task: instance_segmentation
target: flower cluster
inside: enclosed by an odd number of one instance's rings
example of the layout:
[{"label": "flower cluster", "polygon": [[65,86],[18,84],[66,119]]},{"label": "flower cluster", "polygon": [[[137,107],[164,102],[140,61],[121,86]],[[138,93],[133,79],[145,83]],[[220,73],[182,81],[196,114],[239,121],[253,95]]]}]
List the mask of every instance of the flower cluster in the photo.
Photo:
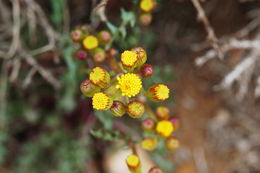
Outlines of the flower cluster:
[{"label": "flower cluster", "polygon": [[164,84],[155,84],[150,87],[147,91],[143,88],[143,84],[142,79],[152,76],[153,70],[152,66],[148,64],[145,64],[147,60],[147,56],[146,52],[143,48],[139,47],[132,48],[134,49],[124,51],[121,55],[120,60],[121,73],[113,76],[104,67],[98,66],[92,69],[89,75],[89,78],[83,81],[80,88],[83,94],[88,97],[92,97],[92,104],[94,109],[99,110],[109,110],[116,116],[122,116],[126,113],[133,118],[138,118],[142,117],[145,112],[145,105],[143,102],[139,101],[137,96],[140,95],[141,90],[151,101],[160,102],[165,100],[169,98],[169,88]]},{"label": "flower cluster", "polygon": [[85,60],[90,57],[92,58],[95,63],[100,63],[104,62],[107,56],[108,52],[106,51],[105,50],[105,46],[111,42],[112,38],[111,34],[107,31],[103,30],[97,33],[92,32],[91,34],[88,28],[83,27],[79,27],[81,28],[76,29],[71,32],[71,37],[74,43],[77,43],[78,47],[78,48],[75,53],[74,57],[80,60]]},{"label": "flower cluster", "polygon": [[157,4],[156,1],[157,0],[141,0],[139,5],[141,12],[139,18],[140,23],[144,25],[149,25],[151,23],[152,19],[152,12],[155,8]]},{"label": "flower cluster", "polygon": [[156,149],[159,140],[162,139],[166,148],[171,151],[172,151],[176,150],[179,146],[179,141],[174,136],[174,132],[176,132],[179,127],[179,120],[175,117],[170,117],[170,112],[168,108],[164,106],[158,106],[156,110],[156,116],[154,119],[150,118],[145,119],[142,123],[142,127],[146,133],[153,137],[147,137],[142,140],[141,145],[144,150],[146,150],[151,151]]}]

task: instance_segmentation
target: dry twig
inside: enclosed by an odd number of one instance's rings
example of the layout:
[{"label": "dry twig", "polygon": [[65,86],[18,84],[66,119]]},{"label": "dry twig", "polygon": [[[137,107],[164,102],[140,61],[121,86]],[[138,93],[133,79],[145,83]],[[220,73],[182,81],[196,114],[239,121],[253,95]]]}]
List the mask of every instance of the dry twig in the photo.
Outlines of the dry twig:
[{"label": "dry twig", "polygon": [[215,50],[217,53],[217,54],[220,59],[223,59],[223,55],[220,48],[219,47],[219,42],[216,36],[215,32],[210,23],[206,15],[205,16],[205,12],[200,3],[198,0],[191,0],[193,4],[197,11],[198,15],[198,20],[200,20],[204,25],[205,29],[207,32],[207,37],[209,41],[210,41],[212,46]]}]

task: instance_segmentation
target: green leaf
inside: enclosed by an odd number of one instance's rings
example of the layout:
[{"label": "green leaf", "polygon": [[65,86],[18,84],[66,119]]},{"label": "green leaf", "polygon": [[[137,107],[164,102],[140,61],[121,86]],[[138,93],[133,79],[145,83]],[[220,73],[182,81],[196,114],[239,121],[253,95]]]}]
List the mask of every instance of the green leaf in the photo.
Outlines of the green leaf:
[{"label": "green leaf", "polygon": [[116,35],[117,31],[118,33],[118,28],[116,26],[109,22],[106,23],[106,24],[108,28],[112,34],[112,35]]},{"label": "green leaf", "polygon": [[129,25],[132,27],[134,27],[135,23],[135,13],[131,11],[128,12],[123,9],[122,7],[121,10],[121,17],[123,25],[131,24]]}]

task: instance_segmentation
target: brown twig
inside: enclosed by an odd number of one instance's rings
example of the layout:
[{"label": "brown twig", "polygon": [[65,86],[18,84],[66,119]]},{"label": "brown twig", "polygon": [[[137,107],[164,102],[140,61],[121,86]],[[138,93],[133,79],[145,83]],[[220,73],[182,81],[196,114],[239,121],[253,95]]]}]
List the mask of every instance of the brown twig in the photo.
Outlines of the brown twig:
[{"label": "brown twig", "polygon": [[212,27],[206,15],[205,16],[205,12],[200,3],[198,0],[191,0],[193,4],[196,9],[198,14],[197,16],[199,21],[201,21],[204,25],[205,29],[207,32],[207,38],[211,43],[212,47],[214,48],[217,53],[218,57],[221,59],[223,59],[223,55],[220,48],[219,44],[219,40],[217,38],[213,28]]}]

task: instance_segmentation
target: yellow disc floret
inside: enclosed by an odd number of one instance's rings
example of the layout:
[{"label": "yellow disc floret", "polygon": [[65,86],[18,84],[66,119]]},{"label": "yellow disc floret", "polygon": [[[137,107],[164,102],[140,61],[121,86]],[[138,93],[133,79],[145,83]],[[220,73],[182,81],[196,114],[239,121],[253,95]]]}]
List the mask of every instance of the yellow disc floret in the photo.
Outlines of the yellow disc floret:
[{"label": "yellow disc floret", "polygon": [[83,44],[86,49],[91,50],[97,47],[98,47],[98,40],[95,36],[91,35],[90,35],[86,37],[85,37],[83,41]]},{"label": "yellow disc floret", "polygon": [[136,52],[127,50],[125,51],[121,54],[121,62],[123,66],[124,69],[128,71],[132,71],[135,67],[138,59],[137,56]]},{"label": "yellow disc floret", "polygon": [[155,6],[156,5],[154,0],[141,0],[140,7],[143,11],[148,12],[150,12]]},{"label": "yellow disc floret", "polygon": [[110,97],[106,94],[102,92],[99,92],[95,94],[94,95],[92,99],[92,104],[94,109],[99,110],[106,110],[110,108],[112,104],[112,102],[113,102],[111,97]]},{"label": "yellow disc floret", "polygon": [[170,90],[169,89],[166,85],[162,84],[156,84],[154,85],[148,89],[148,98],[149,96],[151,100],[154,101],[163,101],[169,98],[169,94]]},{"label": "yellow disc floret", "polygon": [[159,121],[157,124],[156,128],[156,132],[163,137],[167,137],[171,135],[174,130],[173,124],[169,121],[165,120],[161,120],[163,121]]},{"label": "yellow disc floret", "polygon": [[126,160],[126,162],[129,168],[135,168],[139,166],[140,162],[139,157],[137,155],[133,154],[132,154],[128,156]]},{"label": "yellow disc floret", "polygon": [[141,88],[142,88],[142,82],[140,78],[135,74],[131,73],[127,73],[117,78],[118,82],[118,85],[115,87],[118,88],[121,90],[123,96],[126,96],[131,97],[135,96],[139,93]]},{"label": "yellow disc floret", "polygon": [[146,138],[142,140],[141,145],[144,150],[152,151],[153,150],[157,147],[157,140],[153,138]]},{"label": "yellow disc floret", "polygon": [[103,88],[109,84],[110,82],[110,76],[106,70],[100,67],[97,67],[93,68],[89,76],[91,82],[96,85],[102,88]]}]

